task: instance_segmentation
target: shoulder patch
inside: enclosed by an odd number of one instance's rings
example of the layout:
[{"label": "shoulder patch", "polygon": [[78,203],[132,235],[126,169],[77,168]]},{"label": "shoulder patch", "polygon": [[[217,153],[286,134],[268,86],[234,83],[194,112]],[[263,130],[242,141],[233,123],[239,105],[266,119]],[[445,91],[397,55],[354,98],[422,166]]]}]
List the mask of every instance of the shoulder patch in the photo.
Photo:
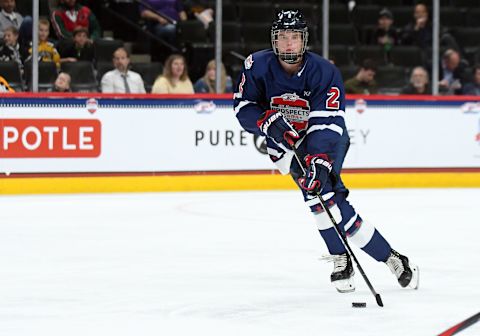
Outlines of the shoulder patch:
[{"label": "shoulder patch", "polygon": [[251,54],[245,59],[244,64],[244,66],[246,70],[250,69],[253,65],[254,61],[253,60],[253,55]]}]

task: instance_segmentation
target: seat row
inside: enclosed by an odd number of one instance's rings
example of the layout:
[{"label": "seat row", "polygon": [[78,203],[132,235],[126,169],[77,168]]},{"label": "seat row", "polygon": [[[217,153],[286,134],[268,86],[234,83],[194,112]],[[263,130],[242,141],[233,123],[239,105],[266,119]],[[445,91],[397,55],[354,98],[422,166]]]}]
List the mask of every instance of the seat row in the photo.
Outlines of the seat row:
[{"label": "seat row", "polygon": [[[71,86],[73,92],[95,92],[99,91],[101,79],[106,72],[114,69],[112,62],[98,62],[95,70],[92,63],[84,61],[61,63],[61,69],[57,69],[55,63],[51,62],[40,62],[38,74],[39,80],[39,91],[46,91],[51,89],[59,71],[69,73],[72,79]],[[25,64],[24,76],[23,77],[17,62],[0,62],[0,73],[9,83],[15,91],[24,91],[32,89],[30,81],[32,70],[32,66],[30,62]],[[137,72],[142,76],[145,86],[147,92],[151,91],[154,82],[158,75],[162,74],[163,66],[161,63],[153,62],[148,63],[131,63],[131,70]]]}]

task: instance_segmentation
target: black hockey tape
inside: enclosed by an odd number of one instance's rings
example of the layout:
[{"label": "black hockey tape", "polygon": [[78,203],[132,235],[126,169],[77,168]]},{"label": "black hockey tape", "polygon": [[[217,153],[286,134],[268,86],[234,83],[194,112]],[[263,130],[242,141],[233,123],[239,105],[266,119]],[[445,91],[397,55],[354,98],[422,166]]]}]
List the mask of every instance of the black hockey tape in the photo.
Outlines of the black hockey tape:
[{"label": "black hockey tape", "polygon": [[352,307],[357,308],[366,308],[366,302],[352,302]]}]

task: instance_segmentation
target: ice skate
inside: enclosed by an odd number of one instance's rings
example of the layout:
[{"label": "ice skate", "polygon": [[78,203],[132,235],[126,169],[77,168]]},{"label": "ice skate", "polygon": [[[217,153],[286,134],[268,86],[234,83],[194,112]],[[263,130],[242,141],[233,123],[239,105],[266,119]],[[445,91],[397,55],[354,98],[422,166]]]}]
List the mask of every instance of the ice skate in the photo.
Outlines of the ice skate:
[{"label": "ice skate", "polygon": [[390,269],[392,273],[396,276],[399,283],[402,287],[406,287],[414,289],[418,289],[419,281],[419,267],[409,262],[408,258],[400,254],[392,249],[389,257],[386,262],[385,262]]},{"label": "ice skate", "polygon": [[331,281],[333,285],[334,285],[338,292],[343,293],[352,292],[355,290],[354,277],[354,271],[351,260],[347,253],[337,255],[329,255],[322,258],[323,260],[332,261],[334,262],[334,269],[331,275]]}]

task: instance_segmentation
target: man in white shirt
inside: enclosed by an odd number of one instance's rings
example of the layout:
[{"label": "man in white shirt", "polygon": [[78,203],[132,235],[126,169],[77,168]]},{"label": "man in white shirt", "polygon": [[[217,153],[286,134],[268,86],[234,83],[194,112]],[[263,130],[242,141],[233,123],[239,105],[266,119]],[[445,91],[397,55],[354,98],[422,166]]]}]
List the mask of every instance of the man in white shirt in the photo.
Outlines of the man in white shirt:
[{"label": "man in white shirt", "polygon": [[113,54],[113,64],[115,69],[105,73],[101,80],[101,89],[103,93],[146,93],[143,80],[141,76],[138,73],[128,70],[130,59],[127,51],[123,48],[118,48]]}]

